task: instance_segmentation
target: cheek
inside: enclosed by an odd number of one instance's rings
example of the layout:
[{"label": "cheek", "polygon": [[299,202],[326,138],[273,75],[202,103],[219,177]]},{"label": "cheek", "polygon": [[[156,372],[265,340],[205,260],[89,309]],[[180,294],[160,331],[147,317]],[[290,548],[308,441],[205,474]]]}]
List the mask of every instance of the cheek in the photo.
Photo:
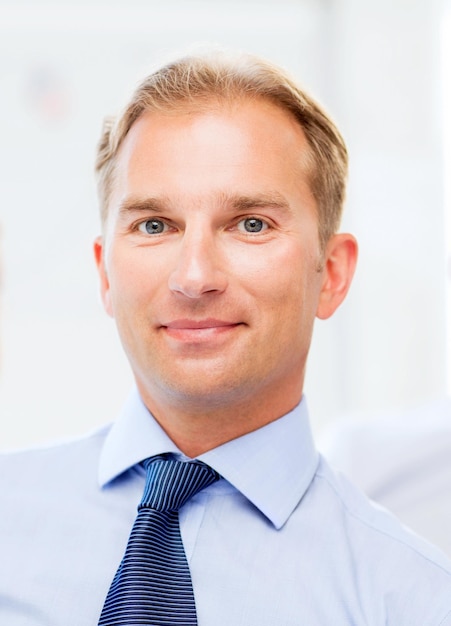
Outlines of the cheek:
[{"label": "cheek", "polygon": [[146,254],[137,254],[137,250],[126,251],[113,251],[110,260],[110,289],[112,306],[116,318],[119,314],[124,319],[127,315],[144,316],[149,309],[153,306],[167,281],[164,272],[164,268],[156,258],[149,259]]},{"label": "cheek", "polygon": [[302,303],[309,294],[318,278],[313,255],[308,256],[298,243],[289,247],[282,242],[273,242],[276,244],[270,248],[261,247],[257,254],[245,256],[237,267],[241,274],[242,279],[248,284],[249,288],[268,300],[279,306],[284,302],[289,306]]},{"label": "cheek", "polygon": [[310,334],[314,321],[318,304],[321,285],[321,279],[313,263],[296,263],[292,260],[272,275],[270,280],[265,280],[265,294],[271,310],[271,314],[281,331],[284,327],[288,333]]},{"label": "cheek", "polygon": [[107,272],[109,284],[109,297],[111,304],[113,316],[116,318],[121,316],[120,311],[132,305],[136,297],[140,293],[139,285],[141,282],[141,277],[137,275],[131,259],[117,250],[113,248],[109,254]]}]

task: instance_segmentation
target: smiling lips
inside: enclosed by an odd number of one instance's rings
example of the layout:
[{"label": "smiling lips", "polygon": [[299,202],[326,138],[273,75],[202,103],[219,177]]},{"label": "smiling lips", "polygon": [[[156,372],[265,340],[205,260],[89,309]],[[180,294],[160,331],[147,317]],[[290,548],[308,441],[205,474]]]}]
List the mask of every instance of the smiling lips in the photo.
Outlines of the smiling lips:
[{"label": "smiling lips", "polygon": [[162,327],[170,337],[178,340],[191,342],[196,341],[202,341],[209,340],[219,335],[222,335],[236,328],[241,323],[237,323],[210,318],[202,320],[178,319],[162,325]]}]

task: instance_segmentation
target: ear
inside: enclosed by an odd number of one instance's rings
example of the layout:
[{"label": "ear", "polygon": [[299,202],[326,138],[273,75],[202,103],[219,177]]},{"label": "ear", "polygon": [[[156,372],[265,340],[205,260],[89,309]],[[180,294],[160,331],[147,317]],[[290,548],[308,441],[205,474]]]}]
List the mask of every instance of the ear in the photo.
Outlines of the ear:
[{"label": "ear", "polygon": [[323,272],[323,281],[317,310],[316,314],[319,319],[326,319],[331,316],[343,301],[349,289],[354,273],[357,260],[358,250],[357,242],[353,236],[349,234],[344,233],[335,235],[330,239],[326,247]]},{"label": "ear", "polygon": [[105,263],[105,247],[103,238],[100,236],[94,240],[94,254],[100,281],[100,289],[102,301],[106,312],[112,317],[114,317],[111,301],[109,280],[107,274]]}]

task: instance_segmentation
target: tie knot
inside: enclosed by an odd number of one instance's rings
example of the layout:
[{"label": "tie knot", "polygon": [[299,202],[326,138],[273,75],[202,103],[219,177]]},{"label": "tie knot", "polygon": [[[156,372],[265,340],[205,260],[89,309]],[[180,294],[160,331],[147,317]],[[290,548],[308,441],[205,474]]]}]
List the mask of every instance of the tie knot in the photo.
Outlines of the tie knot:
[{"label": "tie knot", "polygon": [[161,456],[146,459],[143,464],[147,472],[146,482],[143,496],[138,509],[145,507],[161,511],[177,511],[193,496],[220,478],[219,474],[209,466],[199,461],[191,461],[185,462],[172,459]]}]

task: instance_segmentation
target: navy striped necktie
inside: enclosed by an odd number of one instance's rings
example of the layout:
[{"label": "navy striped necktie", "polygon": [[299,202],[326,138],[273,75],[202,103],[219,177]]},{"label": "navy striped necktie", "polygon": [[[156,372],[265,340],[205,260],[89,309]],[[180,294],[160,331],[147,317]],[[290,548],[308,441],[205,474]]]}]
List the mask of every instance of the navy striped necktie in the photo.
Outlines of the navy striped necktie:
[{"label": "navy striped necktie", "polygon": [[188,626],[197,624],[196,610],[190,573],[180,534],[178,511],[188,499],[221,477],[212,468],[199,461],[181,462],[160,454],[143,462],[147,475],[144,492],[124,556],[109,590],[99,621],[99,626],[164,625]]}]

